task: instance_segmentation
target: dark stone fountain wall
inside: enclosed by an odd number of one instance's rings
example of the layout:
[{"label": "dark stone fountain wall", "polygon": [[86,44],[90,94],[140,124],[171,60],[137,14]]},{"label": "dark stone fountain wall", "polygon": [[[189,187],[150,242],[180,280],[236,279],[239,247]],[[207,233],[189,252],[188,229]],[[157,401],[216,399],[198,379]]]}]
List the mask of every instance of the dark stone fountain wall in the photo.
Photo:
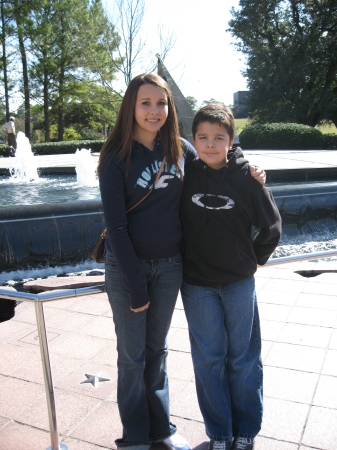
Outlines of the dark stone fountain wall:
[{"label": "dark stone fountain wall", "polygon": [[319,182],[321,183],[303,184],[295,184],[272,186],[271,189],[282,218],[283,227],[293,225],[299,230],[309,222],[313,222],[326,219],[331,220],[337,223],[337,182]]},{"label": "dark stone fountain wall", "polygon": [[8,207],[0,209],[0,271],[6,271],[50,265],[51,266],[80,262],[88,259],[101,231],[104,229],[104,225],[101,202],[96,200],[61,203],[41,204],[33,206],[26,206]]},{"label": "dark stone fountain wall", "polygon": [[[88,260],[100,233],[105,227],[103,218],[101,201],[95,200],[61,203],[41,204],[30,206],[4,207],[0,211],[0,271],[8,271],[50,265],[50,266],[72,264]],[[319,230],[327,225],[334,234],[337,229],[337,182],[325,183],[299,184],[272,186],[272,191],[283,220],[283,230],[289,231],[293,234],[301,234]]]}]

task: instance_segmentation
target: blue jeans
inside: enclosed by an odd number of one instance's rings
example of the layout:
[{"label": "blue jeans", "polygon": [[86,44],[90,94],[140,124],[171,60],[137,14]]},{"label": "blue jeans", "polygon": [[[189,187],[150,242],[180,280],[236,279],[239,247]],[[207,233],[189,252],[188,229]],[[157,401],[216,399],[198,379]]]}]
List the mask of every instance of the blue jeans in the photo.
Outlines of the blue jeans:
[{"label": "blue jeans", "polygon": [[178,293],[182,283],[182,259],[180,254],[168,259],[156,261],[150,261],[140,260],[142,275],[147,284],[150,301],[149,309],[139,313],[135,313],[131,311],[127,292],[122,282],[121,276],[114,257],[111,253],[107,253],[105,269],[105,286],[112,309],[117,339],[118,363],[118,375],[117,398],[120,415],[123,427],[123,437],[114,441],[118,447],[125,447],[129,449],[146,450],[152,442],[159,442],[170,436],[176,432],[176,426],[170,423],[169,392],[166,362],[168,350],[167,345],[167,336],[175,306]]},{"label": "blue jeans", "polygon": [[192,356],[196,380],[196,386],[199,404],[204,420],[207,434],[210,439],[221,441],[229,441],[234,437],[254,438],[261,428],[263,407],[262,381],[263,373],[261,355],[261,339],[254,276],[225,286],[211,287],[201,287],[183,283],[181,292],[189,329]]}]

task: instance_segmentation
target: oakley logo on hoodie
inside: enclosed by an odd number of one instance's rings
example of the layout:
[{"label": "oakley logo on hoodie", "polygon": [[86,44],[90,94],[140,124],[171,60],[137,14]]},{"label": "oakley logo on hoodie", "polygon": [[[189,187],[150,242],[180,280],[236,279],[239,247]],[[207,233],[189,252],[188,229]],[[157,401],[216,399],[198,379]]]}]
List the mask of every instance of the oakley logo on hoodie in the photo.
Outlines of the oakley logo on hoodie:
[{"label": "oakley logo on hoodie", "polygon": [[[210,194],[197,194],[193,195],[192,200],[195,204],[201,207],[208,209],[218,210],[223,209],[232,209],[235,205],[235,201],[230,198],[226,196]],[[206,197],[216,197],[214,198],[219,199],[221,200],[217,200],[217,205],[215,206],[207,206],[206,203],[207,199],[204,200],[204,203],[200,200],[205,198]]]}]

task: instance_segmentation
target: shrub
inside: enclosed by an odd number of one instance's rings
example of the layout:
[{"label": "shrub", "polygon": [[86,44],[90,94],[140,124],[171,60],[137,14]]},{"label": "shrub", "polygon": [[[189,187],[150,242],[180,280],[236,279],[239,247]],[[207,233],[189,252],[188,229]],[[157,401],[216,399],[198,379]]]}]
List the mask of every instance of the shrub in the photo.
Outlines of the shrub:
[{"label": "shrub", "polygon": [[[75,153],[77,149],[91,149],[91,152],[100,152],[101,149],[105,141],[103,140],[80,140],[76,141],[67,141],[57,142],[41,143],[31,144],[32,152],[36,155],[43,155],[66,154],[70,154]],[[8,145],[0,144],[0,157],[8,157]]]},{"label": "shrub", "polygon": [[102,133],[100,133],[90,128],[84,128],[79,131],[79,132],[81,136],[81,139],[86,140],[97,140],[101,138],[102,137]]},{"label": "shrub", "polygon": [[[66,141],[81,140],[81,135],[76,131],[74,127],[71,126],[64,129],[63,137],[63,141]],[[58,134],[58,124],[54,124],[50,126],[50,140],[53,142],[57,142]]]},{"label": "shrub", "polygon": [[324,148],[327,149],[336,150],[337,148],[337,134],[332,134],[324,134],[323,136],[325,145]]},{"label": "shrub", "polygon": [[6,157],[7,155],[7,145],[4,144],[0,144],[0,157]]},{"label": "shrub", "polygon": [[101,149],[104,143],[104,140],[89,141],[87,140],[79,140],[77,141],[63,141],[59,142],[39,143],[31,145],[33,153],[36,155],[45,155],[62,154],[66,154],[75,153],[78,148],[80,150],[84,148],[87,149],[91,149],[91,152],[100,152]]},{"label": "shrub", "polygon": [[325,144],[323,134],[315,128],[301,124],[289,123],[273,123],[269,124],[257,124],[248,126],[240,133],[240,143],[243,148],[248,149],[321,149],[325,148]]}]

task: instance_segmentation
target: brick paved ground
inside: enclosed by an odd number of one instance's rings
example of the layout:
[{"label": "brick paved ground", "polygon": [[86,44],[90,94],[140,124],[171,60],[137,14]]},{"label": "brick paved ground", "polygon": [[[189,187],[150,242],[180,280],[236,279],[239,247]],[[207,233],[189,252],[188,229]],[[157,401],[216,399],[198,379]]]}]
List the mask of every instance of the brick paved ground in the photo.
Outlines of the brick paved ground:
[{"label": "brick paved ground", "polygon": [[[257,439],[256,450],[302,450],[306,449],[337,450],[337,274],[327,273],[314,278],[304,278],[293,272],[301,268],[318,268],[316,263],[295,263],[284,266],[259,268],[256,277],[263,343],[265,410],[262,430]],[[69,450],[103,450],[115,448],[114,439],[122,435],[116,401],[116,343],[110,307],[104,293],[50,302],[44,306],[55,392],[60,441],[68,446]],[[32,303],[22,303],[17,307],[15,319],[0,324],[0,450],[44,450],[50,445],[49,428],[34,309]],[[197,403],[186,321],[180,298],[178,300],[169,337],[169,368],[172,421],[178,425],[179,433],[185,436],[194,448],[206,450],[208,441]],[[80,384],[85,379],[85,373],[104,376],[111,379],[95,388],[90,384]],[[330,262],[328,267],[336,269],[336,262]]]}]

